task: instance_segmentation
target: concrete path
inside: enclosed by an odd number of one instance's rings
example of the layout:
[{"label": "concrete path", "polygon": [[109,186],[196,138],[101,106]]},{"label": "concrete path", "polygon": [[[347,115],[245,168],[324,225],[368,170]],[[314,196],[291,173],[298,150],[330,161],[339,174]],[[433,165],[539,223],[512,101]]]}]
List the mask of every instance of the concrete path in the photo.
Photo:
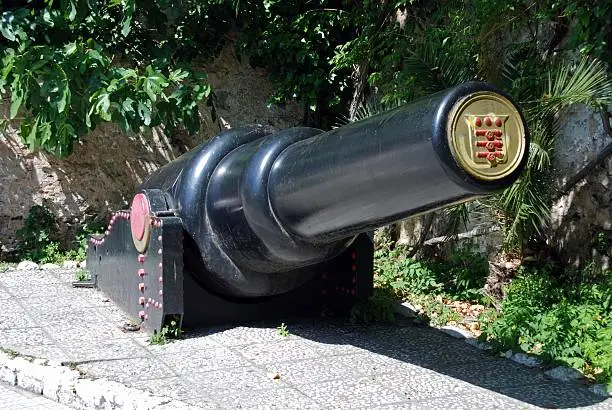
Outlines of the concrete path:
[{"label": "concrete path", "polygon": [[163,346],[149,345],[146,334],[125,332],[120,329],[126,318],[101,292],[91,289],[73,289],[70,284],[75,272],[65,270],[47,271],[13,271],[0,272],[0,347],[27,355],[69,363],[92,379],[104,378],[203,408],[293,408],[470,409],[586,408],[593,409],[612,409],[612,400],[595,395],[582,386],[549,380],[541,370],[528,368],[503,358],[495,357],[431,328],[406,323],[386,326],[349,326],[322,320],[286,324],[291,335],[283,338],[276,329],[279,323],[211,328],[189,333],[187,338]]},{"label": "concrete path", "polygon": [[38,410],[42,409],[49,410],[71,410],[71,408],[51,401],[48,399],[21,389],[0,384],[0,410]]}]

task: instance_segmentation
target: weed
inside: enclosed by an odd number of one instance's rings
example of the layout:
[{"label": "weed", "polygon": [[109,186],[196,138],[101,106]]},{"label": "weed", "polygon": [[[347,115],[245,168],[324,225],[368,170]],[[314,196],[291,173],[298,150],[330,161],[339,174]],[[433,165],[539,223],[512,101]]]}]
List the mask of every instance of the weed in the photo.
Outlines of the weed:
[{"label": "weed", "polygon": [[439,294],[437,297],[433,295],[411,295],[410,299],[411,303],[419,307],[422,311],[421,318],[429,323],[433,326],[443,326],[451,322],[457,323],[461,320],[461,316],[449,306],[445,304],[443,299]]},{"label": "weed", "polygon": [[85,281],[89,281],[91,278],[90,272],[88,270],[80,268],[76,271],[75,276],[76,281],[82,282]]},{"label": "weed", "polygon": [[46,254],[46,249],[52,242],[52,234],[56,229],[56,223],[55,218],[51,212],[44,206],[38,205],[34,205],[30,209],[24,221],[24,226],[16,232],[20,251],[23,258],[37,262],[42,261]]},{"label": "weed", "polygon": [[282,324],[277,327],[277,332],[279,336],[283,337],[287,337],[290,334],[287,327],[285,323],[280,323]]},{"label": "weed", "polygon": [[350,315],[350,322],[356,324],[381,323],[392,322],[395,320],[394,309],[394,304],[396,303],[396,299],[392,293],[380,288],[375,288],[372,296],[368,300],[357,303],[351,310]]},{"label": "weed", "polygon": [[[522,267],[519,271],[519,276],[507,287],[507,298],[503,301],[499,312],[489,311],[481,317],[482,338],[487,340],[500,351],[511,349],[537,355],[546,363],[567,365],[582,371],[588,376],[612,386],[612,295],[612,272],[603,270],[597,275],[593,272],[563,276],[557,275],[551,265],[531,267]],[[578,281],[575,277],[589,277],[590,281]]]},{"label": "weed", "polygon": [[176,320],[171,320],[169,323],[163,326],[160,332],[154,332],[149,339],[149,343],[152,345],[163,345],[167,343],[171,340],[179,339],[183,336],[183,331]]},{"label": "weed", "polygon": [[16,266],[14,263],[0,262],[0,273],[4,272],[11,268],[12,267]]}]

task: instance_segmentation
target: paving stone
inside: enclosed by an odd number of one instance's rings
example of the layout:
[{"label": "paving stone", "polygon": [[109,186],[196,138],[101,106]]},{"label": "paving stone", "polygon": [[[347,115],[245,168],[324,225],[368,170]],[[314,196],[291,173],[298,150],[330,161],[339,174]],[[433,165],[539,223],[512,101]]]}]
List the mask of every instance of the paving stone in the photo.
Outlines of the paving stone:
[{"label": "paving stone", "polygon": [[309,344],[293,339],[295,340],[285,340],[269,343],[256,344],[244,346],[239,349],[241,355],[257,364],[277,363],[279,362],[300,360],[320,357],[316,349]]},{"label": "paving stone", "polygon": [[15,298],[46,298],[51,301],[52,301],[59,296],[63,295],[67,296],[70,295],[74,298],[73,290],[68,285],[59,283],[55,284],[43,285],[38,286],[38,285],[23,281],[9,284],[4,284],[7,291]]},{"label": "paving stone", "polygon": [[9,293],[2,288],[0,286],[0,300],[6,300],[13,297],[9,294]]},{"label": "paving stone", "polygon": [[349,343],[334,343],[328,339],[322,339],[325,341],[300,339],[304,343],[315,350],[320,356],[333,356],[353,354],[363,353],[367,353],[368,350],[355,346]]},{"label": "paving stone", "polygon": [[[24,308],[13,299],[4,299],[0,304],[0,330],[5,329],[13,329],[34,327],[38,327],[38,324],[29,316]],[[0,335],[0,346],[2,339],[2,335]]]},{"label": "paving stone", "polygon": [[415,366],[404,367],[400,378],[396,372],[379,375],[372,375],[369,379],[378,383],[403,395],[405,399],[413,400],[417,400],[434,397],[442,397],[461,394],[472,391],[476,391],[475,386],[462,380],[451,378],[421,367]]},{"label": "paving stone", "polygon": [[57,340],[61,340],[64,345],[78,345],[84,343],[95,343],[101,340],[121,339],[130,337],[128,333],[124,332],[117,326],[112,326],[107,324],[93,323],[89,323],[84,319],[79,323],[64,323],[60,322],[48,323],[43,328]]},{"label": "paving stone", "polygon": [[146,339],[144,342],[145,349],[151,353],[156,354],[175,354],[179,355],[184,354],[190,354],[195,351],[213,348],[221,348],[222,346],[209,336],[194,337],[193,335],[184,339],[173,340],[163,345],[151,345]]},{"label": "paving stone", "polygon": [[238,354],[225,347],[219,347],[217,348],[211,348],[194,351],[188,351],[172,354],[161,354],[153,356],[171,368],[178,374],[182,375],[213,370],[226,369],[238,367],[248,366],[250,363]]},{"label": "paving stone", "polygon": [[363,353],[351,355],[339,356],[335,358],[337,362],[362,375],[370,375],[392,373],[392,372],[402,374],[405,369],[413,367],[409,363],[390,357],[370,352],[366,353]]},{"label": "paving stone", "polygon": [[129,339],[112,339],[108,340],[104,339],[93,342],[91,341],[85,341],[79,344],[74,344],[66,347],[65,350],[71,361],[78,362],[96,360],[124,359],[135,358],[150,357],[147,351],[141,346]]},{"label": "paving stone", "polygon": [[477,409],[520,410],[527,410],[539,408],[517,400],[511,399],[500,394],[491,392],[487,394],[475,394],[471,393],[462,395],[452,395],[444,397],[419,400],[408,400],[403,402],[380,406],[379,409],[384,410],[438,410],[442,409],[449,410],[472,410]]},{"label": "paving stone", "polygon": [[69,360],[69,356],[67,355],[63,349],[55,344],[43,344],[39,345],[31,345],[13,349],[23,355],[29,356],[42,359],[51,360],[58,362],[64,362]]},{"label": "paving stone", "polygon": [[603,398],[598,396],[586,389],[574,388],[570,385],[558,382],[549,382],[545,383],[518,387],[510,388],[502,388],[498,391],[509,397],[541,407],[550,408],[584,407],[589,406],[589,410],[594,409],[612,409],[612,400],[603,403]]},{"label": "paving stone", "polygon": [[446,367],[452,365],[493,360],[493,356],[487,354],[460,340],[445,336],[445,343],[429,343],[425,342],[421,344],[412,346],[401,351],[396,352],[383,350],[381,353],[415,365],[431,368]]},{"label": "paving stone", "polygon": [[298,390],[318,402],[322,403],[325,408],[331,407],[338,408],[357,408],[361,407],[370,408],[376,408],[381,405],[399,402],[403,399],[402,395],[364,377],[365,378],[342,380],[336,380],[299,386]]},{"label": "paving stone", "polygon": [[[107,319],[101,315],[98,309],[90,306],[82,306],[78,307],[61,305],[54,307],[50,307],[48,303],[38,303],[32,302],[29,311],[35,320],[48,326],[58,325],[72,327],[77,327],[84,324],[94,324],[104,326]],[[39,298],[31,299],[33,302]]]},{"label": "paving stone", "polygon": [[140,380],[164,378],[177,375],[171,369],[159,361],[151,357],[146,357],[142,358],[124,359],[102,361],[80,364],[76,367],[81,371],[85,372],[88,377],[97,378],[107,378],[114,381],[122,383]]},{"label": "paving stone", "polygon": [[528,368],[514,363],[508,360],[499,358],[492,360],[483,360],[478,362],[433,368],[440,374],[462,380],[475,385],[489,389],[496,389],[526,385],[532,385],[545,382],[546,380],[543,373],[535,369]]},{"label": "paving stone", "polygon": [[227,329],[222,328],[216,331],[213,329],[209,329],[207,338],[210,338],[221,345],[231,347],[251,344],[272,342],[284,339],[278,334],[278,330],[275,328],[261,327],[246,327],[240,326]]},{"label": "paving stone", "polygon": [[[225,409],[277,409],[281,410],[290,409],[298,409],[311,410],[329,408],[329,406],[323,406],[296,389],[290,388],[277,388],[279,389],[260,390],[253,392],[242,392],[228,391],[215,393],[215,400]],[[198,399],[195,399],[190,402],[195,405],[199,405]]]},{"label": "paving stone", "polygon": [[284,387],[288,387],[281,377],[280,379],[275,379],[267,375],[265,370],[249,366],[230,369],[221,369],[209,372],[188,374],[188,379],[195,385],[202,390],[207,392],[231,389],[235,391],[252,391]]},{"label": "paving stone", "polygon": [[133,388],[146,391],[156,395],[164,395],[171,398],[183,401],[187,400],[193,397],[200,396],[202,392],[201,388],[191,383],[184,377],[173,376],[161,378],[140,380],[133,380],[126,382],[126,385]]},{"label": "paving stone", "polygon": [[7,349],[12,349],[21,352],[25,352],[29,347],[45,345],[54,345],[55,341],[40,327],[32,327],[25,329],[3,329],[0,333],[0,347]]},{"label": "paving stone", "polygon": [[268,364],[263,367],[269,372],[278,372],[281,380],[296,386],[310,383],[347,378],[356,378],[362,375],[360,369],[353,369],[340,363],[336,357],[324,357],[322,358],[288,362],[284,361],[277,364]]}]

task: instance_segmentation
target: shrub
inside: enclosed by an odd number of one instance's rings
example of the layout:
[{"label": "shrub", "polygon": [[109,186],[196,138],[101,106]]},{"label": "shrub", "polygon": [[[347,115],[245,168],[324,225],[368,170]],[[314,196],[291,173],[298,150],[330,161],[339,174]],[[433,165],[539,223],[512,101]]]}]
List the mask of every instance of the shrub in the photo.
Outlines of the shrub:
[{"label": "shrub", "polygon": [[578,281],[574,276],[555,276],[550,264],[543,267],[521,268],[519,275],[507,288],[507,297],[502,303],[500,312],[490,312],[481,318],[482,338],[487,339],[499,350],[513,349],[536,355],[546,363],[567,365],[583,371],[587,375],[610,384],[612,380],[612,319],[612,274],[608,271],[600,272],[597,278],[590,272],[591,282]]}]

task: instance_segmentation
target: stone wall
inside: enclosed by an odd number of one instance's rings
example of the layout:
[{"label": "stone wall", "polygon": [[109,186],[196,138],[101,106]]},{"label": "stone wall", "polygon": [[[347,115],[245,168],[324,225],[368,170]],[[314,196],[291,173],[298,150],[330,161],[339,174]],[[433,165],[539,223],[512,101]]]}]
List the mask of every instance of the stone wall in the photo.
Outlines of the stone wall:
[{"label": "stone wall", "polygon": [[[217,96],[219,119],[213,123],[209,112],[204,112],[202,118],[203,126],[201,132],[194,136],[167,136],[159,128],[137,135],[124,135],[115,124],[103,124],[76,144],[73,152],[67,159],[59,159],[45,153],[30,153],[16,135],[17,123],[10,124],[0,135],[0,257],[16,248],[15,233],[23,225],[23,221],[31,206],[45,204],[58,218],[59,237],[67,237],[66,232],[84,222],[96,219],[105,220],[110,212],[127,206],[140,183],[154,170],[216,134],[224,127],[235,127],[251,123],[259,123],[269,125],[279,129],[296,125],[301,121],[303,114],[298,106],[276,107],[268,108],[267,101],[272,92],[272,86],[265,71],[251,68],[247,61],[236,55],[234,45],[229,43],[214,61],[201,64],[201,68],[208,73],[210,82]],[[6,100],[0,107],[5,115],[8,105]]]}]

